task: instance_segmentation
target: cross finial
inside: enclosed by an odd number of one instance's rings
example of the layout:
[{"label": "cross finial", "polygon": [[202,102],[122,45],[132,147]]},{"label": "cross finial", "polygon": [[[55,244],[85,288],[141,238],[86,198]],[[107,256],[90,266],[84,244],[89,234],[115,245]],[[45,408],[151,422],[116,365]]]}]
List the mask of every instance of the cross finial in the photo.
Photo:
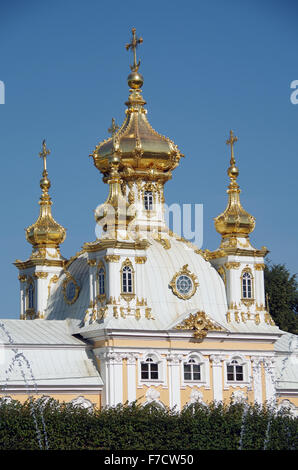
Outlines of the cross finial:
[{"label": "cross finial", "polygon": [[232,130],[230,130],[230,137],[226,142],[226,144],[231,146],[231,158],[230,163],[231,165],[235,165],[236,161],[235,163],[234,153],[234,149],[233,147],[234,143],[238,141],[238,138],[235,136],[234,135]]},{"label": "cross finial", "polygon": [[112,136],[113,138],[117,130],[119,130],[119,126],[116,123],[114,118],[112,118],[112,121],[111,126],[108,130],[108,131]]},{"label": "cross finial", "polygon": [[46,143],[45,138],[42,143],[42,151],[38,153],[40,157],[43,158],[44,168],[44,172],[48,171],[47,170],[46,163],[47,155],[51,154],[50,153],[50,150],[46,148]]},{"label": "cross finial", "polygon": [[130,66],[131,70],[134,72],[138,71],[138,69],[140,65],[140,59],[138,63],[137,64],[136,50],[139,43],[140,45],[143,41],[143,39],[136,36],[136,28],[132,28],[132,39],[130,44],[126,44],[126,50],[132,49],[134,56],[134,62],[133,66]]}]

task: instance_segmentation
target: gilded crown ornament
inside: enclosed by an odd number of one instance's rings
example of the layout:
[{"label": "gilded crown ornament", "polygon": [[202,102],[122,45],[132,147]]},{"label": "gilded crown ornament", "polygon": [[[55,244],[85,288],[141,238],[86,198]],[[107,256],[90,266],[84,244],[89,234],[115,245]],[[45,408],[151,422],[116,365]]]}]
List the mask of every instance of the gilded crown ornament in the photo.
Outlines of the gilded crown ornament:
[{"label": "gilded crown ornament", "polygon": [[227,171],[230,181],[227,192],[229,196],[227,207],[224,212],[214,219],[216,230],[221,234],[223,238],[238,237],[247,237],[255,229],[255,218],[243,209],[240,200],[240,193],[241,191],[237,182],[237,178],[239,174],[239,171],[236,164],[234,153],[234,143],[238,140],[231,129],[229,138],[226,142],[231,148],[231,152],[230,165]]},{"label": "gilded crown ornament", "polygon": [[154,130],[149,123],[146,116],[147,112],[144,106],[146,103],[143,97],[141,88],[144,81],[143,76],[139,73],[140,61],[137,61],[136,52],[137,47],[143,42],[143,39],[137,37],[135,28],[132,29],[132,39],[130,43],[126,45],[126,49],[132,51],[134,59],[128,79],[128,84],[130,88],[130,93],[127,103],[126,117],[120,129],[112,120],[112,125],[109,131],[113,136],[99,143],[92,154],[95,167],[103,174],[104,183],[108,181],[110,169],[109,158],[116,154],[120,157],[119,173],[123,181],[134,181],[137,179],[148,180],[152,181],[157,180],[163,183],[171,178],[171,171],[176,168],[182,155],[176,145],[168,138],[161,135]]},{"label": "gilded crown ornament", "polygon": [[51,211],[52,202],[48,192],[51,185],[48,175],[47,168],[47,157],[50,153],[50,150],[46,146],[46,141],[43,139],[42,146],[42,151],[38,154],[43,160],[43,167],[42,178],[40,181],[40,185],[42,192],[39,203],[40,207],[40,213],[37,221],[26,229],[26,237],[28,242],[32,244],[34,249],[41,248],[58,248],[61,243],[63,243],[66,237],[66,229],[56,222],[53,217]]}]

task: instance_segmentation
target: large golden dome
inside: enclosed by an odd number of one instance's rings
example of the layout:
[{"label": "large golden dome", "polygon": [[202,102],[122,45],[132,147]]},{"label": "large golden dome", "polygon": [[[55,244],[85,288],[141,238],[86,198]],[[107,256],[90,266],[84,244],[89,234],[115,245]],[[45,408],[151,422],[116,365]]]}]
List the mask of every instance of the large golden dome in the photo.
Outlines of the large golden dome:
[{"label": "large golden dome", "polygon": [[[128,82],[130,89],[130,93],[127,103],[126,118],[120,128],[112,122],[112,126],[109,130],[112,136],[97,145],[92,155],[94,160],[94,165],[107,177],[109,170],[109,158],[115,154],[120,158],[119,172],[122,179],[134,179],[138,177],[145,179],[159,179],[165,181],[171,178],[171,171],[178,166],[181,154],[177,146],[170,139],[159,134],[153,129],[147,119],[147,110],[143,107],[146,103],[141,94],[141,87],[143,84],[143,77],[138,71],[140,63],[136,64],[136,55],[134,65],[131,67],[132,71],[128,77]],[[125,47],[131,48],[135,51],[137,41],[142,42],[142,39],[138,40],[135,35],[135,31],[133,28],[133,42]]]}]

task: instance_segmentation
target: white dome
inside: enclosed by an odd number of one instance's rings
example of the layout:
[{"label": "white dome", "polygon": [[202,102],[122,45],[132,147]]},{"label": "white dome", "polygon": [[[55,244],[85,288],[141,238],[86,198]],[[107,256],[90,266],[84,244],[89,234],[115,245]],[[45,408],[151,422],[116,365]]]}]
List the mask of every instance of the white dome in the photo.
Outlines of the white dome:
[{"label": "white dome", "polygon": [[[145,298],[155,320],[149,321],[145,318],[135,319],[134,317],[118,318],[108,315],[104,320],[99,322],[102,328],[141,329],[169,329],[173,325],[177,323],[178,319],[182,319],[195,310],[204,311],[208,317],[221,325],[226,326],[227,300],[223,281],[214,267],[192,248],[173,237],[169,237],[170,246],[167,250],[157,240],[151,240],[150,245],[146,252],[147,261],[141,266],[142,272],[142,281],[135,275],[136,295],[140,298]],[[74,319],[82,322],[90,303],[89,268],[87,261],[87,253],[81,253],[69,266],[67,270],[79,285],[80,290],[77,300],[72,304],[67,304],[64,298],[63,285],[66,279],[66,273],[62,274],[57,284],[53,286],[46,314],[46,319]],[[197,278],[198,284],[196,291],[188,301],[177,297],[169,285],[175,274],[181,270],[184,265]],[[124,260],[127,256],[124,249],[116,251]],[[106,253],[102,252],[102,257]]]}]

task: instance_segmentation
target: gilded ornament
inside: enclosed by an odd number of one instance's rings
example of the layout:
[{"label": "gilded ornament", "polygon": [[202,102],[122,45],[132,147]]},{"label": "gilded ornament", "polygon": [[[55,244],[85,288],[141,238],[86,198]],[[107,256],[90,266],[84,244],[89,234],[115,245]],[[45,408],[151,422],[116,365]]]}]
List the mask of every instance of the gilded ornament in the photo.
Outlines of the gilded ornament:
[{"label": "gilded ornament", "polygon": [[225,285],[225,287],[227,282],[226,277],[226,273],[224,268],[222,267],[224,266],[220,266],[217,270],[224,282]]},{"label": "gilded ornament", "polygon": [[153,315],[152,317],[151,310],[153,309],[146,307],[145,310],[145,318],[148,319],[153,319],[154,321]]},{"label": "gilded ornament", "polygon": [[190,314],[188,318],[175,327],[178,329],[189,330],[194,330],[193,335],[196,339],[203,339],[207,335],[208,331],[224,331],[221,327],[217,325],[206,316],[205,312],[199,311],[194,314]]},{"label": "gilded ornament", "polygon": [[239,314],[236,310],[234,313],[235,321],[238,323],[240,323],[240,319]]},{"label": "gilded ornament", "polygon": [[23,283],[27,281],[27,276],[25,275],[19,275],[18,278],[19,279],[21,283]]},{"label": "gilded ornament", "polygon": [[261,271],[265,269],[265,264],[263,263],[256,263],[254,266],[257,271]]},{"label": "gilded ornament", "polygon": [[147,257],[145,256],[136,256],[135,259],[136,264],[143,264],[147,261]]},{"label": "gilded ornament", "polygon": [[[63,283],[62,287],[64,299],[67,304],[71,305],[76,302],[77,299],[79,295],[80,289],[79,285],[78,284],[71,274],[68,271],[66,273],[65,272],[66,278]],[[74,286],[74,294],[72,298],[70,300],[67,296],[67,288],[70,283],[72,283]]]},{"label": "gilded ornament", "polygon": [[238,269],[240,266],[240,262],[228,262],[224,264],[225,268],[229,270],[230,269]]},{"label": "gilded ornament", "polygon": [[255,314],[254,318],[255,320],[255,324],[258,325],[260,324],[260,314]]},{"label": "gilded ornament", "polygon": [[119,262],[120,260],[120,255],[106,255],[104,258],[106,262]]},{"label": "gilded ornament", "polygon": [[32,275],[37,279],[46,279],[48,276],[48,272],[36,272]]},{"label": "gilded ornament", "polygon": [[53,283],[57,283],[59,279],[58,275],[53,275],[55,276],[52,276],[49,282],[48,287],[48,298],[50,297],[50,293],[51,287]]},{"label": "gilded ornament", "polygon": [[90,267],[92,267],[96,266],[97,261],[95,260],[97,259],[89,259],[88,258],[87,263]]},{"label": "gilded ornament", "polygon": [[[197,288],[199,284],[197,278],[195,274],[190,272],[188,268],[188,264],[185,264],[179,271],[175,273],[172,279],[169,284],[170,288],[171,287],[174,294],[181,299],[186,300],[190,299],[196,292]],[[177,284],[178,279],[179,281],[180,276],[183,276],[191,280],[191,286],[188,292],[182,292],[182,291],[178,289]]]},{"label": "gilded ornament", "polygon": [[135,318],[138,320],[141,318],[140,309],[141,308],[137,308],[135,312]]},{"label": "gilded ornament", "polygon": [[132,50],[134,55],[134,62],[131,68],[131,72],[128,78],[128,84],[130,88],[130,92],[127,104],[128,108],[126,112],[126,117],[121,127],[115,130],[112,136],[97,145],[92,155],[95,167],[104,174],[104,181],[106,180],[109,169],[109,159],[116,151],[121,157],[121,164],[120,175],[122,180],[126,182],[134,180],[139,180],[156,181],[163,183],[171,178],[171,173],[177,166],[182,155],[179,151],[178,147],[169,139],[157,133],[148,122],[144,106],[146,103],[142,95],[141,88],[144,80],[138,69],[140,64],[136,58],[136,49],[140,40],[135,35],[135,30],[133,30],[133,40],[125,47]]},{"label": "gilded ornament", "polygon": [[42,174],[42,178],[40,182],[40,186],[42,190],[42,194],[39,201],[40,207],[40,213],[37,221],[26,229],[26,237],[29,243],[33,244],[33,249],[44,249],[43,255],[46,256],[46,247],[53,248],[58,248],[61,243],[65,240],[66,234],[64,227],[57,223],[52,216],[51,211],[52,202],[48,192],[51,185],[48,175],[46,164],[47,155],[51,152],[46,147],[45,139],[42,144],[42,151],[38,154],[43,159],[44,165],[44,169]]},{"label": "gilded ornament", "polygon": [[233,241],[237,237],[241,238],[246,237],[254,230],[255,224],[255,218],[244,210],[240,201],[240,189],[237,180],[239,173],[239,171],[236,165],[234,154],[234,143],[238,140],[236,136],[234,136],[233,131],[230,131],[230,137],[226,142],[231,148],[231,153],[230,166],[228,169],[228,175],[230,179],[230,183],[227,191],[229,196],[228,205],[224,212],[214,219],[216,230],[222,235],[223,239],[232,237]]}]

